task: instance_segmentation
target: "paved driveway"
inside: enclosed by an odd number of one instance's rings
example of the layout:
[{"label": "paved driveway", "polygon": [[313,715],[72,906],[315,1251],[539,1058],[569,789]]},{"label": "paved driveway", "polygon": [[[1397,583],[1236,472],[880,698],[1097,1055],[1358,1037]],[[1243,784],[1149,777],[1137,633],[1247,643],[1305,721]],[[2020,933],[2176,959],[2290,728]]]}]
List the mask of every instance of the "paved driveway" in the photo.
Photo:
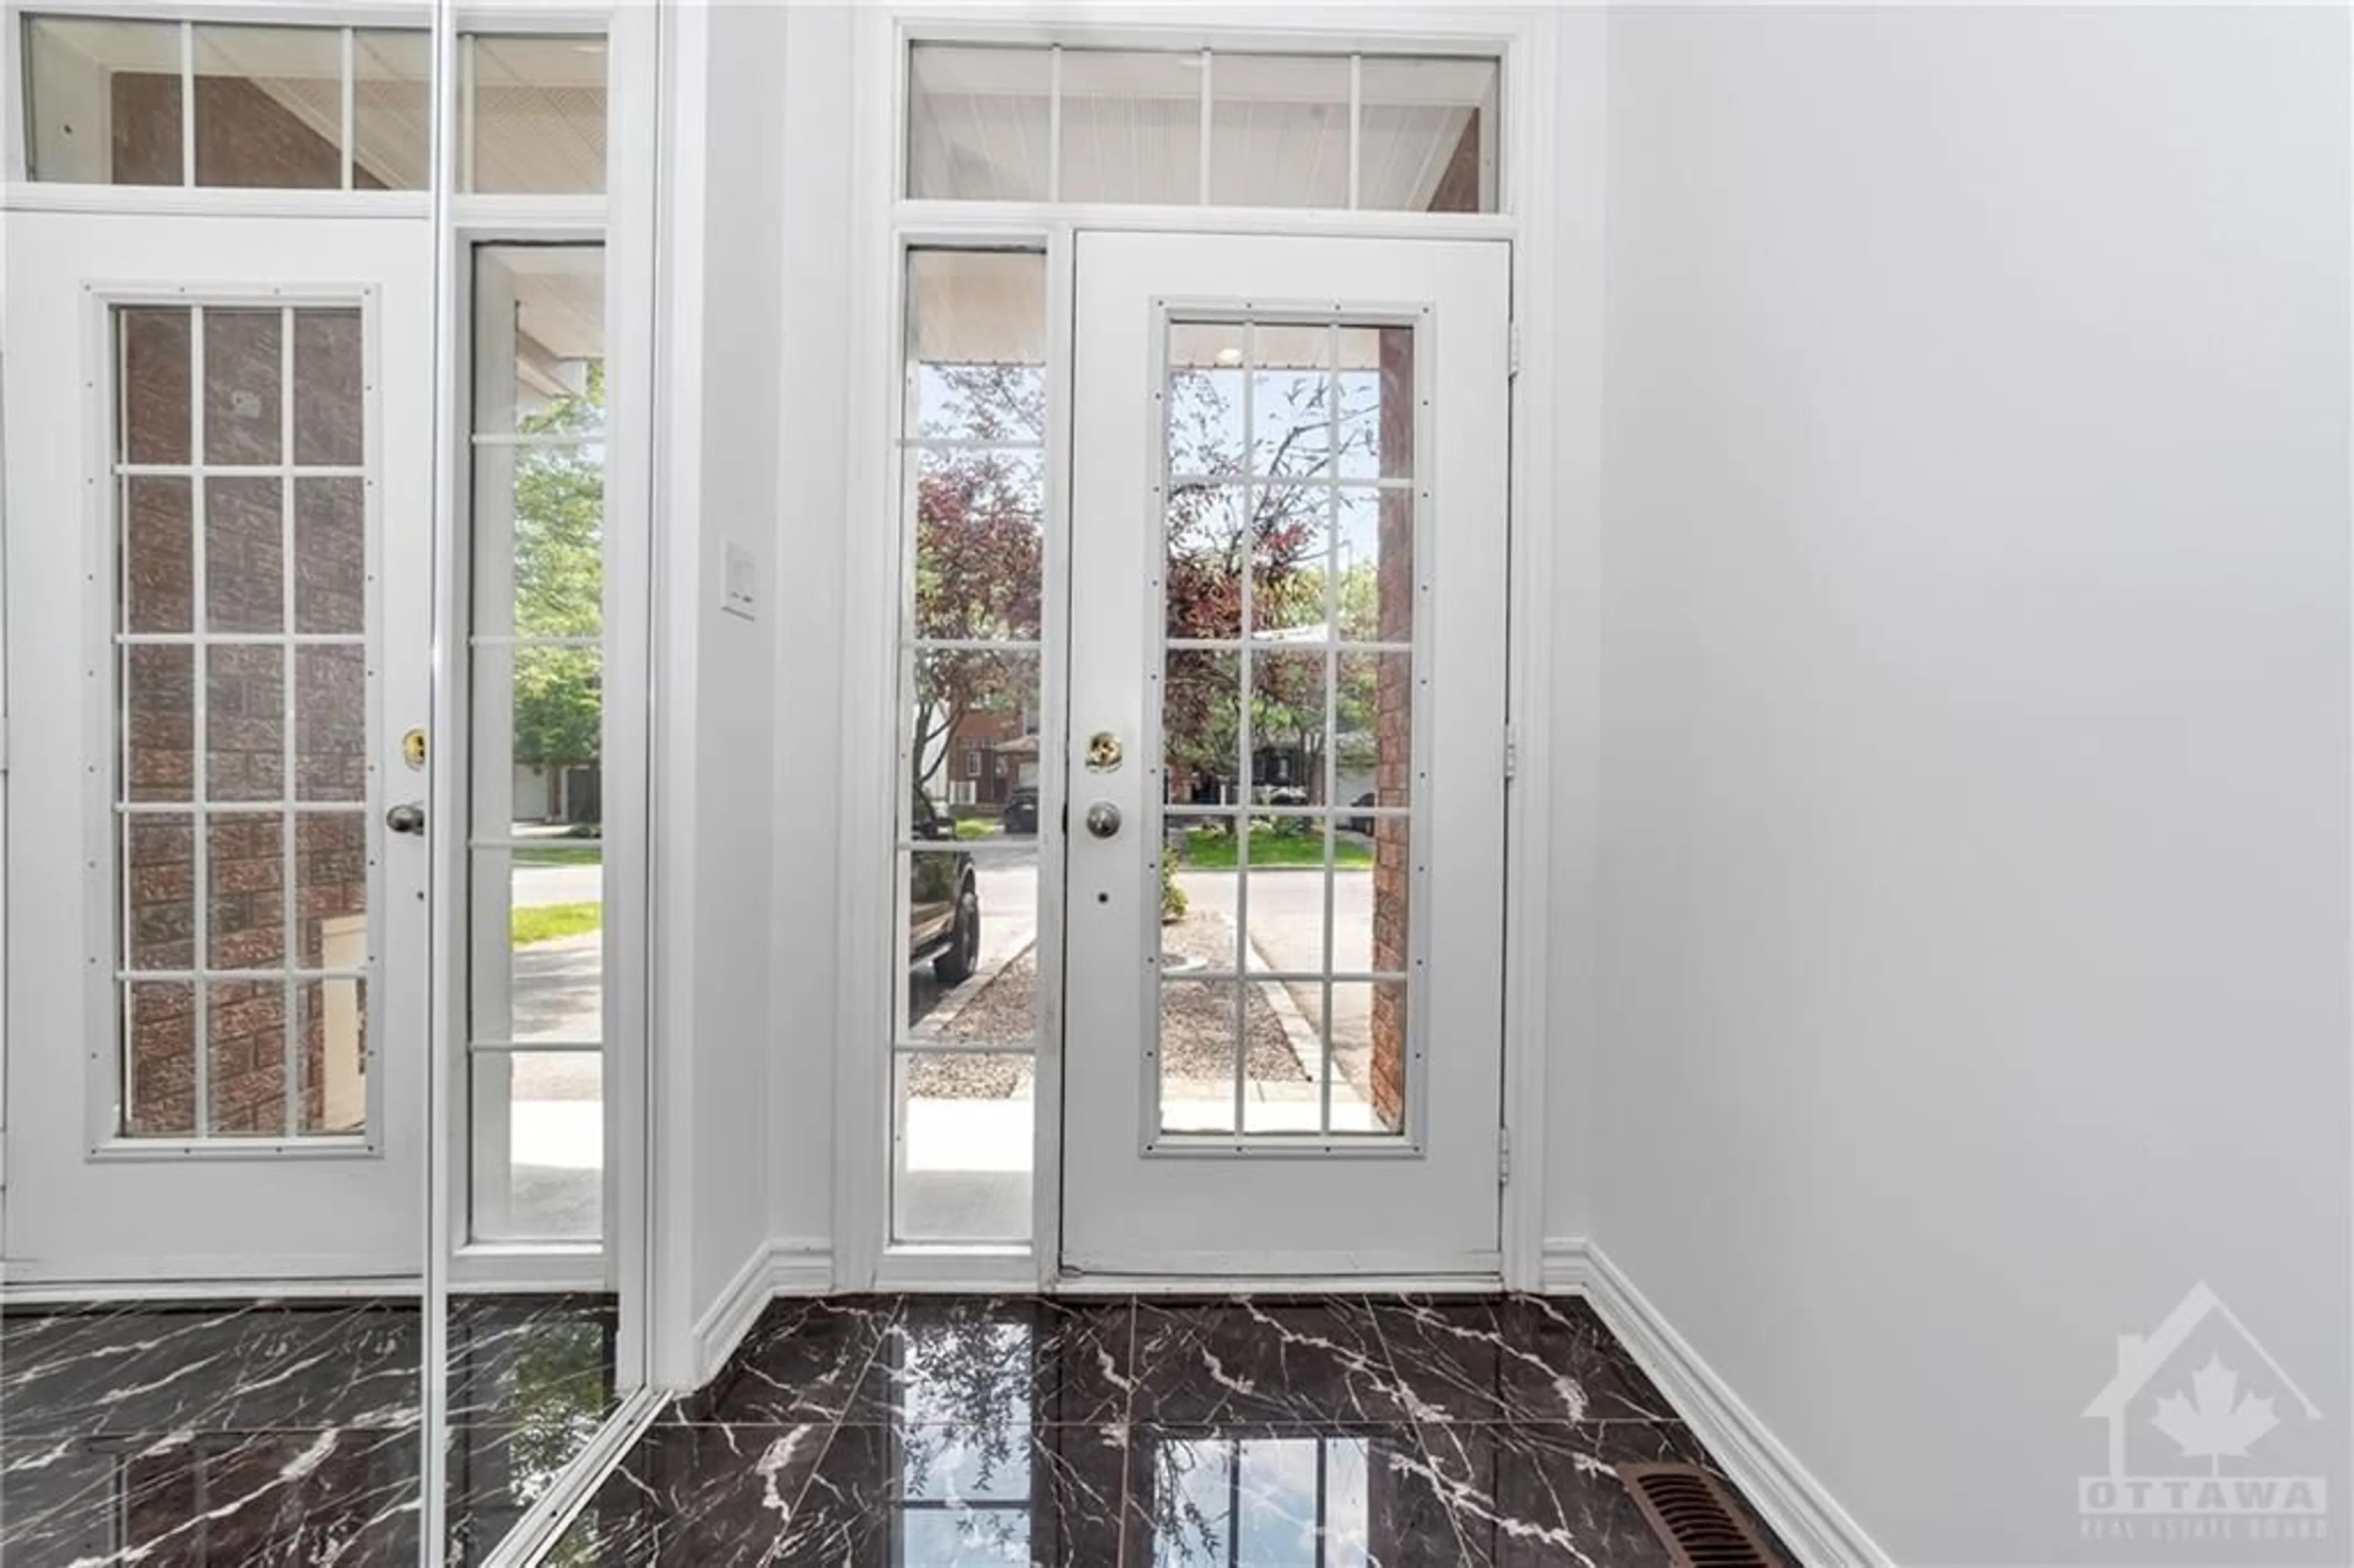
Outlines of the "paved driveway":
[{"label": "paved driveway", "polygon": [[[981,911],[981,937],[977,973],[986,978],[1034,943],[1037,935],[1038,858],[1034,840],[1006,852],[974,854],[976,886]],[[946,990],[938,983],[929,959],[907,967],[909,1022],[918,1021],[936,1007]]]},{"label": "paved driveway", "polygon": [[525,864],[514,866],[512,874],[512,900],[514,906],[528,907],[582,902],[600,902],[603,895],[602,869],[599,864]]}]

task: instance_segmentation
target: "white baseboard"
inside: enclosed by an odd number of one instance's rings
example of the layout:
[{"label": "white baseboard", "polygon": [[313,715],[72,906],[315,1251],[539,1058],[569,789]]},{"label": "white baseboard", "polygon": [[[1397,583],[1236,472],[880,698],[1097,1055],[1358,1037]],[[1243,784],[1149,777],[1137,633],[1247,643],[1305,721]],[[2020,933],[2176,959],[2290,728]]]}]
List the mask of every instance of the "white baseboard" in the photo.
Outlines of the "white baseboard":
[{"label": "white baseboard", "polygon": [[695,1323],[693,1331],[694,1387],[701,1387],[716,1375],[774,1297],[825,1294],[833,1285],[830,1249],[822,1242],[774,1240],[754,1250]]},{"label": "white baseboard", "polygon": [[1808,1568],[1887,1568],[1893,1561],[1871,1538],[1599,1248],[1581,1238],[1553,1238],[1545,1243],[1541,1276],[1545,1292],[1583,1296],[1761,1516]]}]

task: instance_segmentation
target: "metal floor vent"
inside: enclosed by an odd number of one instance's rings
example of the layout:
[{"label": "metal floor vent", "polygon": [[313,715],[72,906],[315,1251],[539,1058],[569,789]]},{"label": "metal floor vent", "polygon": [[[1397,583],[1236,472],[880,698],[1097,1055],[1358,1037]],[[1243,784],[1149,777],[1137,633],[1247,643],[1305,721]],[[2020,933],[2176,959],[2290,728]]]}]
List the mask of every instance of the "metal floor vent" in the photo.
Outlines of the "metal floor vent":
[{"label": "metal floor vent", "polygon": [[1781,1559],[1765,1544],[1739,1503],[1717,1477],[1698,1466],[1681,1464],[1640,1463],[1617,1466],[1617,1473],[1667,1549],[1676,1568],[1779,1568]]}]

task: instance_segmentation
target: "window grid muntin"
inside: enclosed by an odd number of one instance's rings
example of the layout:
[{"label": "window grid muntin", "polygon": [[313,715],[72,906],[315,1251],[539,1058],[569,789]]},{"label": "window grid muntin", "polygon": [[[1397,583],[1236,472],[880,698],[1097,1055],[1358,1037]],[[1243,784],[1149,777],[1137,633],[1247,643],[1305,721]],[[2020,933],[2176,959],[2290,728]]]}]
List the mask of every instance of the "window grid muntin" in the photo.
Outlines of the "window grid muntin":
[{"label": "window grid muntin", "polygon": [[[233,19],[135,16],[128,6],[119,17],[76,10],[16,11],[17,81],[26,178],[30,182],[95,185],[133,190],[274,190],[317,194],[330,192],[411,196],[435,189],[440,183],[429,136],[416,150],[424,166],[421,176],[408,184],[387,178],[375,188],[358,183],[363,133],[359,108],[361,81],[398,81],[415,88],[419,115],[429,125],[434,114],[436,69],[429,28],[382,21],[313,22],[295,16]],[[37,157],[38,92],[33,40],[38,26],[111,21],[175,30],[179,109],[178,178],[152,184],[72,179],[42,171]],[[203,184],[196,179],[198,75],[232,74],[200,70],[197,56],[198,29],[212,33],[258,30],[335,36],[337,60],[335,146],[339,177],[332,187],[283,185],[225,185]],[[465,27],[458,34],[459,192],[476,193],[476,51],[481,43],[550,40],[610,52],[610,36],[586,17],[563,16],[554,30],[522,16],[503,18],[497,29]],[[380,69],[387,62],[371,50],[370,40],[392,40],[422,46],[420,73],[412,78]],[[600,171],[593,190],[602,195],[610,180],[611,148],[599,148]],[[499,196],[576,193],[501,190]],[[599,90],[610,104],[610,72]]]},{"label": "window grid muntin", "polygon": [[[1200,85],[1194,99],[1196,179],[1190,201],[1172,202],[1109,196],[1089,198],[1108,206],[1243,206],[1214,190],[1216,67],[1220,59],[1278,58],[1312,63],[1346,59],[1349,64],[1345,205],[1338,210],[1416,215],[1413,207],[1367,206],[1363,198],[1366,65],[1486,66],[1491,73],[1484,96],[1471,108],[1479,123],[1477,194],[1471,214],[1492,215],[1503,212],[1502,150],[1506,69],[1501,54],[1404,48],[1324,54],[1307,48],[1166,49],[1145,44],[1011,44],[941,36],[911,39],[901,63],[900,164],[897,192],[905,199],[1019,203],[1020,197],[918,194],[916,125],[929,97],[917,81],[917,58],[927,50],[993,52],[1009,55],[1047,56],[1045,203],[1065,203],[1063,147],[1066,98],[1066,55],[1149,57],[1195,61]],[[1268,206],[1265,210],[1315,210],[1309,203],[1294,202]],[[1464,216],[1459,209],[1431,208],[1422,215]]]},{"label": "window grid muntin", "polygon": [[[1407,804],[1356,808],[1337,800],[1338,661],[1356,655],[1408,656],[1408,701],[1418,707],[1430,690],[1426,653],[1430,551],[1423,535],[1430,489],[1421,477],[1428,435],[1426,307],[1399,310],[1268,306],[1246,301],[1233,306],[1193,307],[1161,301],[1154,397],[1161,482],[1154,487],[1155,512],[1163,531],[1156,547],[1166,557],[1168,504],[1184,489],[1322,488],[1326,493],[1322,562],[1326,636],[1310,642],[1256,634],[1254,540],[1242,541],[1237,637],[1170,638],[1165,560],[1153,566],[1160,655],[1150,676],[1156,733],[1150,767],[1162,843],[1169,821],[1228,821],[1235,831],[1235,967],[1171,973],[1150,967],[1143,1150],[1150,1155],[1246,1152],[1281,1148],[1301,1152],[1375,1153],[1398,1147],[1418,1153],[1424,1056],[1421,913],[1426,903],[1422,824],[1428,782],[1422,715],[1411,719]],[[1224,807],[1171,803],[1161,754],[1167,729],[1161,670],[1172,650],[1231,654],[1238,670],[1236,761],[1240,800]],[[1322,826],[1323,926],[1320,970],[1250,968],[1250,821],[1263,814],[1316,821]],[[1406,968],[1341,970],[1334,967],[1336,831],[1339,821],[1358,816],[1408,823]],[[1272,807],[1255,804],[1254,662],[1271,652],[1324,653],[1323,805]],[[1206,980],[1238,981],[1234,1020],[1232,1131],[1172,1129],[1163,1118],[1160,1035],[1166,1015],[1161,1002],[1168,988]],[[1340,496],[1350,490],[1400,493],[1410,504],[1412,640],[1352,640],[1340,635]],[[1246,1118],[1250,986],[1315,981],[1320,991],[1318,1128],[1250,1129]],[[1333,1128],[1330,1105],[1337,1056],[1331,1039],[1333,990],[1339,983],[1399,987],[1404,1022],[1403,1102],[1397,1129],[1361,1132]],[[1412,471],[1401,475],[1341,477],[1341,332],[1368,329],[1412,332],[1414,381],[1395,393],[1410,399]],[[1172,472],[1172,334],[1180,329],[1239,324],[1245,332],[1242,360],[1217,367],[1240,370],[1240,471],[1204,476]],[[1257,331],[1262,327],[1323,327],[1328,440],[1322,475],[1277,477],[1259,473]],[[1375,387],[1388,397],[1376,360]],[[1257,518],[1246,505],[1246,530]]]},{"label": "window grid muntin", "polygon": [[[178,29],[179,178],[168,184],[125,185],[125,189],[196,189],[366,190],[355,183],[358,129],[355,109],[359,34],[429,40],[429,29],[355,23],[341,25],[304,22],[296,16],[262,21],[138,17],[125,15],[121,20]],[[208,32],[254,29],[336,36],[338,58],[336,151],[340,175],[335,186],[260,185],[250,186],[200,185],[196,178],[196,80],[200,75],[223,74],[198,70],[196,36],[199,28]],[[20,97],[23,104],[27,179],[46,184],[58,177],[42,173],[34,158],[35,128],[32,122],[39,96],[31,41],[39,24],[114,20],[78,11],[27,11],[17,14]],[[429,115],[431,100],[430,48],[425,75],[415,82]],[[413,187],[385,185],[386,191],[429,189],[430,179]]]},{"label": "window grid muntin", "polygon": [[[366,359],[366,302],[359,298],[207,303],[182,299],[112,301],[105,314],[114,394],[109,450],[113,493],[113,584],[108,620],[114,778],[110,806],[115,889],[112,953],[116,1110],[109,1136],[152,1147],[334,1143],[373,1134],[373,1096],[358,1129],[302,1129],[301,998],[307,985],[346,980],[360,988],[360,1070],[371,1076],[378,1043],[368,1020],[376,959],[373,899],[361,906],[363,957],[358,966],[303,965],[298,907],[299,826],[305,817],[349,817],[365,822],[369,802],[303,799],[298,759],[301,715],[296,649],[345,646],[358,650],[369,694],[363,698],[363,735],[373,728],[374,670],[367,660],[374,584],[370,431],[376,389]],[[278,314],[279,452],[277,464],[210,464],[206,461],[207,309]],[[280,631],[215,633],[209,628],[207,480],[236,476],[270,476],[279,480]],[[240,646],[279,649],[280,794],[275,800],[210,799],[209,650]],[[298,478],[359,478],[362,482],[363,630],[355,633],[296,633],[295,513]],[[275,1134],[217,1134],[211,1094],[213,987],[221,983],[281,985],[281,1127]],[[296,319],[307,311],[356,313],[362,323],[357,420],[365,460],[361,465],[304,465],[294,461]],[[263,967],[213,964],[212,830],[215,819],[244,816],[278,819],[281,963]],[[150,633],[124,630],[132,592],[128,481],[151,476],[186,477],[188,484],[189,631]],[[125,323],[130,312],[186,312],[190,462],[183,464],[129,463],[131,381]],[[133,800],[133,726],[128,719],[130,649],[182,646],[189,650],[189,779],[187,799]],[[190,834],[190,965],[184,967],[133,965],[130,826],[141,818],[186,821]],[[141,986],[187,987],[192,1033],[190,1112],[186,1129],[135,1132],[134,1000]],[[369,882],[377,859],[363,830]]]},{"label": "window grid muntin", "polygon": [[[1044,591],[1052,541],[1045,536],[1046,476],[1041,462],[1034,514],[1041,533],[1040,624],[1037,636],[941,637],[918,632],[917,574],[920,562],[920,485],[924,458],[929,454],[1047,454],[1046,433],[984,438],[925,433],[920,407],[923,370],[987,362],[919,358],[912,334],[916,308],[912,282],[918,256],[1005,256],[1032,258],[1040,267],[1038,307],[1042,320],[1045,309],[1044,253],[1030,247],[928,245],[907,248],[899,260],[908,286],[902,333],[901,412],[896,444],[901,474],[896,718],[897,777],[893,810],[894,981],[889,1041],[894,1054],[981,1051],[998,1054],[1035,1053],[1039,1021],[1034,1009],[1030,1036],[1024,1043],[958,1044],[919,1040],[912,1035],[903,952],[911,927],[914,857],[924,853],[964,853],[978,866],[992,859],[1016,859],[1025,852],[1010,845],[917,839],[913,831],[913,801],[917,784],[914,715],[920,682],[919,662],[927,653],[993,654],[1030,667],[1026,701],[1043,704],[1048,617],[1054,612]],[[942,768],[954,777],[955,739],[944,737]],[[1043,411],[1049,369],[1042,357],[1034,366]]]}]

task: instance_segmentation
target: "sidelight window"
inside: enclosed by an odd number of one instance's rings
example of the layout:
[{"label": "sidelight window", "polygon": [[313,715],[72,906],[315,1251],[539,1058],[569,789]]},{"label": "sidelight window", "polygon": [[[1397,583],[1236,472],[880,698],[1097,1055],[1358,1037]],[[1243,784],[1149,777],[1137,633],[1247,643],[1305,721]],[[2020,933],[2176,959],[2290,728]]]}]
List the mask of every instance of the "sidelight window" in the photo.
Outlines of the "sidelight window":
[{"label": "sidelight window", "polygon": [[606,425],[603,248],[596,245],[482,245],[474,249],[472,515],[469,1124],[472,1133],[470,1240],[488,1243],[595,1241],[603,1231],[606,900],[603,824]]},{"label": "sidelight window", "polygon": [[[899,895],[895,1022],[896,1097],[893,1233],[896,1240],[1021,1241],[1030,1235],[1035,1050],[1045,984],[1039,947],[1038,713],[1045,601],[1045,262],[1036,251],[917,249],[907,256],[904,426],[899,827],[895,886]],[[967,789],[953,775],[959,753],[969,758]]]}]

